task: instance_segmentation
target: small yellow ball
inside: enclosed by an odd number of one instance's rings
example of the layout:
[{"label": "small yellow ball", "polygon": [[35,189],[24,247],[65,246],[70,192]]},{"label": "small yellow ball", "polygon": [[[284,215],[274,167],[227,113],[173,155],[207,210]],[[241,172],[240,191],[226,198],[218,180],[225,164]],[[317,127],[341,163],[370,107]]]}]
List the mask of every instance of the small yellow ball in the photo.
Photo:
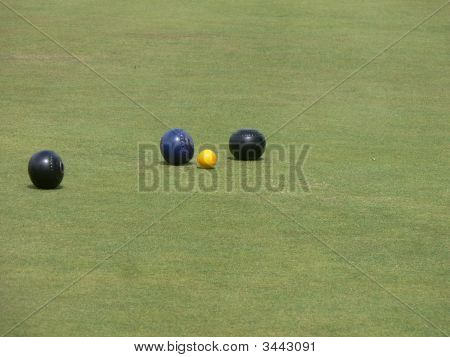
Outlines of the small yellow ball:
[{"label": "small yellow ball", "polygon": [[213,169],[217,162],[217,156],[212,150],[206,149],[200,152],[197,157],[197,163],[199,167],[206,169]]}]

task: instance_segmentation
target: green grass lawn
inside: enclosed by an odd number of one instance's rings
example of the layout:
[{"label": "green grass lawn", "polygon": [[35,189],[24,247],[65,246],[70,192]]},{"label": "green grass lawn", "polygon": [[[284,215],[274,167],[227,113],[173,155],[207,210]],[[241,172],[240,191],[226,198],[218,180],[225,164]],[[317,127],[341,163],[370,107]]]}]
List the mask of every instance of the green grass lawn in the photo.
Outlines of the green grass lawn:
[{"label": "green grass lawn", "polygon": [[[229,336],[442,336],[449,332],[450,136],[450,5],[446,7],[269,139],[269,143],[312,146],[304,168],[311,192],[271,193],[219,192],[205,193],[137,192],[137,143],[156,143],[167,128],[100,77],[106,79],[169,126],[187,128],[197,145],[226,143],[231,133],[241,127],[255,127],[269,135],[441,6],[446,0],[293,0],[199,1],[163,0],[123,2],[115,0],[75,1],[0,0],[0,335],[25,336],[182,336],[186,335]],[[62,190],[44,191],[31,188],[26,169],[29,156],[40,149],[53,149],[61,155],[67,167]],[[225,174],[227,155],[220,155],[216,173],[221,183]],[[284,170],[283,164],[273,160],[274,170]],[[34,27],[7,7],[24,16]],[[193,166],[184,169],[202,173]]]}]

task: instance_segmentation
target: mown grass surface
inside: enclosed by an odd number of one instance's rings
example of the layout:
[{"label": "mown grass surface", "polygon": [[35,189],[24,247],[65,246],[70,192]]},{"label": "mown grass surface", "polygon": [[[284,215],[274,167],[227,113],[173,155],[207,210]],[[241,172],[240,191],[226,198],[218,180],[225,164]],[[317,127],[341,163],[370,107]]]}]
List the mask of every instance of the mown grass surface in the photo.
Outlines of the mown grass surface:
[{"label": "mown grass surface", "polygon": [[[159,218],[190,195],[186,193],[137,193],[137,142],[158,143],[165,127],[0,3],[0,169],[1,191],[0,218],[0,333],[19,336],[94,335],[209,335],[432,336],[446,334],[450,325],[448,316],[449,206],[450,165],[448,140],[450,131],[449,6],[301,116],[270,138],[269,143],[311,145],[312,149],[304,168],[312,192],[280,193],[197,193],[167,215]],[[320,1],[166,1],[8,1],[10,6],[170,126],[187,128],[198,145],[224,143],[235,128],[255,126],[268,135],[444,3],[438,0]],[[26,170],[30,154],[46,147],[61,153],[67,168],[62,190],[42,191],[30,188]],[[317,240],[321,239],[406,304],[411,310]],[[132,238],[130,243],[68,290],[64,289]],[[221,156],[216,170],[222,186],[227,157]],[[55,299],[24,322],[26,317],[56,295]],[[265,202],[266,198],[299,225]],[[272,162],[274,169],[283,170],[282,163]]]}]

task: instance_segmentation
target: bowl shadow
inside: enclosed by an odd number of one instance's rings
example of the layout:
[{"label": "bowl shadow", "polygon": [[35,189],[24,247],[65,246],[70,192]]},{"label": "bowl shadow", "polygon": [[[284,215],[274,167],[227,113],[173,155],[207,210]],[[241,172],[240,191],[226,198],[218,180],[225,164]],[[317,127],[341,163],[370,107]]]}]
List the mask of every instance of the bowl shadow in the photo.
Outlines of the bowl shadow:
[{"label": "bowl shadow", "polygon": [[29,189],[44,191],[48,191],[57,190],[63,189],[64,187],[63,185],[59,185],[59,186],[53,189],[42,189],[37,187],[32,184],[28,184],[27,187]]},{"label": "bowl shadow", "polygon": [[165,161],[161,160],[160,162],[159,160],[159,165],[166,166],[174,167],[178,167],[193,166],[194,164],[193,162],[189,162],[185,164],[181,165],[174,165],[170,164]]}]

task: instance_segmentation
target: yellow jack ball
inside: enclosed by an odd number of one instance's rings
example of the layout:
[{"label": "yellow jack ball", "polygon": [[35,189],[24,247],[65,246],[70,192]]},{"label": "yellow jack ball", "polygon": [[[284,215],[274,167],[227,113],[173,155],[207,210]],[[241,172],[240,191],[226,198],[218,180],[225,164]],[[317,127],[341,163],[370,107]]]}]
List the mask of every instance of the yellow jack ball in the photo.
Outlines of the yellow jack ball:
[{"label": "yellow jack ball", "polygon": [[197,162],[199,167],[206,169],[213,169],[217,162],[217,156],[212,150],[206,149],[200,152],[197,157]]}]

